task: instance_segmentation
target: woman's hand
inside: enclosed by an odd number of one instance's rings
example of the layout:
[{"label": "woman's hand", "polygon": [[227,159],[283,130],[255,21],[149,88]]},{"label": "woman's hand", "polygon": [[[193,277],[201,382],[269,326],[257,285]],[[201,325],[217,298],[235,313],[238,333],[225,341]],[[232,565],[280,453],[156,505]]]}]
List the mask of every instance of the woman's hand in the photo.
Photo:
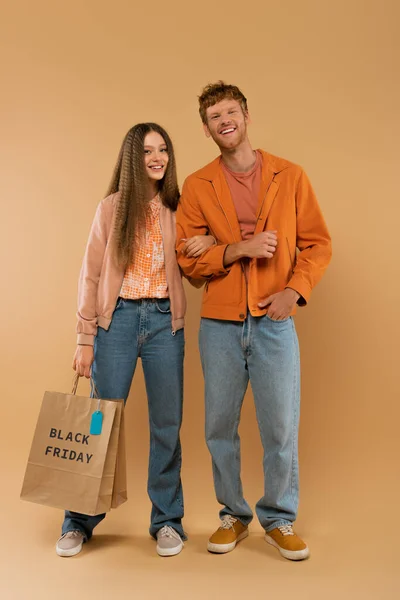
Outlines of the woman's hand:
[{"label": "woman's hand", "polygon": [[93,362],[94,358],[94,351],[93,346],[85,345],[78,345],[75,353],[72,367],[80,377],[84,376],[89,379],[91,375],[91,366]]},{"label": "woman's hand", "polygon": [[216,244],[216,241],[214,237],[210,235],[197,235],[183,241],[187,242],[183,247],[182,251],[188,258],[197,257],[199,256],[212,245]]}]

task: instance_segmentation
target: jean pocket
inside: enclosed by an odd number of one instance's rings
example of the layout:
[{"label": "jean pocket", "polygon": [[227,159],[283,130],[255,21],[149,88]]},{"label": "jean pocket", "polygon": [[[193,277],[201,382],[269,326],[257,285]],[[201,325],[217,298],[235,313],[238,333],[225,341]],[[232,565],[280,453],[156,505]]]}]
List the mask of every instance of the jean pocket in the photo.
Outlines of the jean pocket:
[{"label": "jean pocket", "polygon": [[123,307],[124,301],[125,300],[121,297],[118,297],[114,311],[114,312]]},{"label": "jean pocket", "polygon": [[284,319],[279,320],[273,319],[267,314],[265,314],[265,316],[270,322],[278,324],[280,323],[284,323],[288,322],[291,318],[291,316],[288,317]]},{"label": "jean pocket", "polygon": [[156,299],[155,303],[157,310],[161,313],[166,314],[171,312],[170,305],[170,301],[169,297],[164,299]]}]

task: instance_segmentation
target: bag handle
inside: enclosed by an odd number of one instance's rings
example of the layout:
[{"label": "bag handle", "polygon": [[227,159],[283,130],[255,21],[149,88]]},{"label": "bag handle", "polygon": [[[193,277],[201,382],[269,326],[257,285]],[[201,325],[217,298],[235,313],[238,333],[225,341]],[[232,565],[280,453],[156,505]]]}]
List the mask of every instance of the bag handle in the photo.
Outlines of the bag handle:
[{"label": "bag handle", "polygon": [[[92,377],[91,376],[90,381],[91,391],[93,395],[93,398],[100,399],[99,393]],[[76,395],[78,385],[80,378],[79,374],[77,372],[74,377],[72,389],[72,395]]]}]

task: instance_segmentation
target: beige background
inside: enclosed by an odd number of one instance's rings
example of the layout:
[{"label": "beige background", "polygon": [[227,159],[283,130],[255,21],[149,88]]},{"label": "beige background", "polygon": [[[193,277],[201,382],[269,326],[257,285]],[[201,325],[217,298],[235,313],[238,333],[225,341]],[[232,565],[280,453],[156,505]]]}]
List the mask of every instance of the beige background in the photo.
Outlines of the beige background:
[{"label": "beige background", "polygon": [[[1,345],[2,409],[0,438],[2,467],[0,588],[3,600],[42,598],[84,598],[128,594],[141,598],[292,598],[397,598],[400,580],[397,574],[399,490],[398,278],[399,169],[399,3],[394,1],[261,1],[137,3],[119,0],[22,1],[2,2],[1,34],[2,78],[1,169]],[[146,400],[140,368],[135,379],[126,412],[130,501],[107,518],[92,543],[76,559],[60,560],[54,553],[62,512],[19,501],[19,492],[36,419],[44,389],[70,390],[75,339],[76,282],[91,220],[109,181],[123,134],[136,122],[154,119],[169,130],[176,148],[180,180],[216,156],[216,147],[203,136],[195,99],[204,84],[221,78],[240,86],[247,96],[253,123],[249,134],[254,145],[303,165],[312,180],[334,239],[334,260],[308,306],[296,319],[302,349],[301,502],[297,528],[311,546],[312,559],[299,565],[285,561],[263,541],[260,525],[254,520],[250,537],[228,556],[212,556],[205,552],[206,539],[218,524],[209,457],[203,438],[203,388],[196,341],[201,293],[188,288],[185,414],[182,434],[188,542],[180,557],[160,560],[147,533],[150,506],[146,494],[148,437]],[[261,450],[250,392],[246,399],[242,420],[243,480],[248,501],[254,506],[262,491]]]}]

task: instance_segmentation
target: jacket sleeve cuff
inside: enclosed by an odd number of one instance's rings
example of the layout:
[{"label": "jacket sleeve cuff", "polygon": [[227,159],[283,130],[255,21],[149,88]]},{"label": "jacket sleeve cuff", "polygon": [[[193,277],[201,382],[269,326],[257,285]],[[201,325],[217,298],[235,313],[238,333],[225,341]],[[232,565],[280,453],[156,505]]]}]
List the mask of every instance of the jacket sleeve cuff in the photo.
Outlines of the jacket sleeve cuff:
[{"label": "jacket sleeve cuff", "polygon": [[212,260],[209,264],[211,268],[210,269],[214,275],[219,276],[228,274],[231,269],[224,266],[224,258],[225,254],[228,244],[223,245],[218,245],[215,247],[213,247]]},{"label": "jacket sleeve cuff", "polygon": [[94,335],[90,334],[79,333],[77,336],[77,344],[80,345],[86,345],[93,346],[94,344]]},{"label": "jacket sleeve cuff", "polygon": [[201,278],[205,280],[228,274],[230,269],[224,266],[224,257],[227,246],[227,244],[222,245],[213,245],[202,255],[197,259],[192,260],[188,263],[185,259],[181,262],[181,267],[187,277],[194,279],[198,279]]},{"label": "jacket sleeve cuff", "polygon": [[298,302],[297,302],[299,306],[305,306],[309,301],[311,294],[311,289],[304,281],[301,277],[295,274],[290,280],[285,287],[291,288],[298,292],[300,295]]}]

